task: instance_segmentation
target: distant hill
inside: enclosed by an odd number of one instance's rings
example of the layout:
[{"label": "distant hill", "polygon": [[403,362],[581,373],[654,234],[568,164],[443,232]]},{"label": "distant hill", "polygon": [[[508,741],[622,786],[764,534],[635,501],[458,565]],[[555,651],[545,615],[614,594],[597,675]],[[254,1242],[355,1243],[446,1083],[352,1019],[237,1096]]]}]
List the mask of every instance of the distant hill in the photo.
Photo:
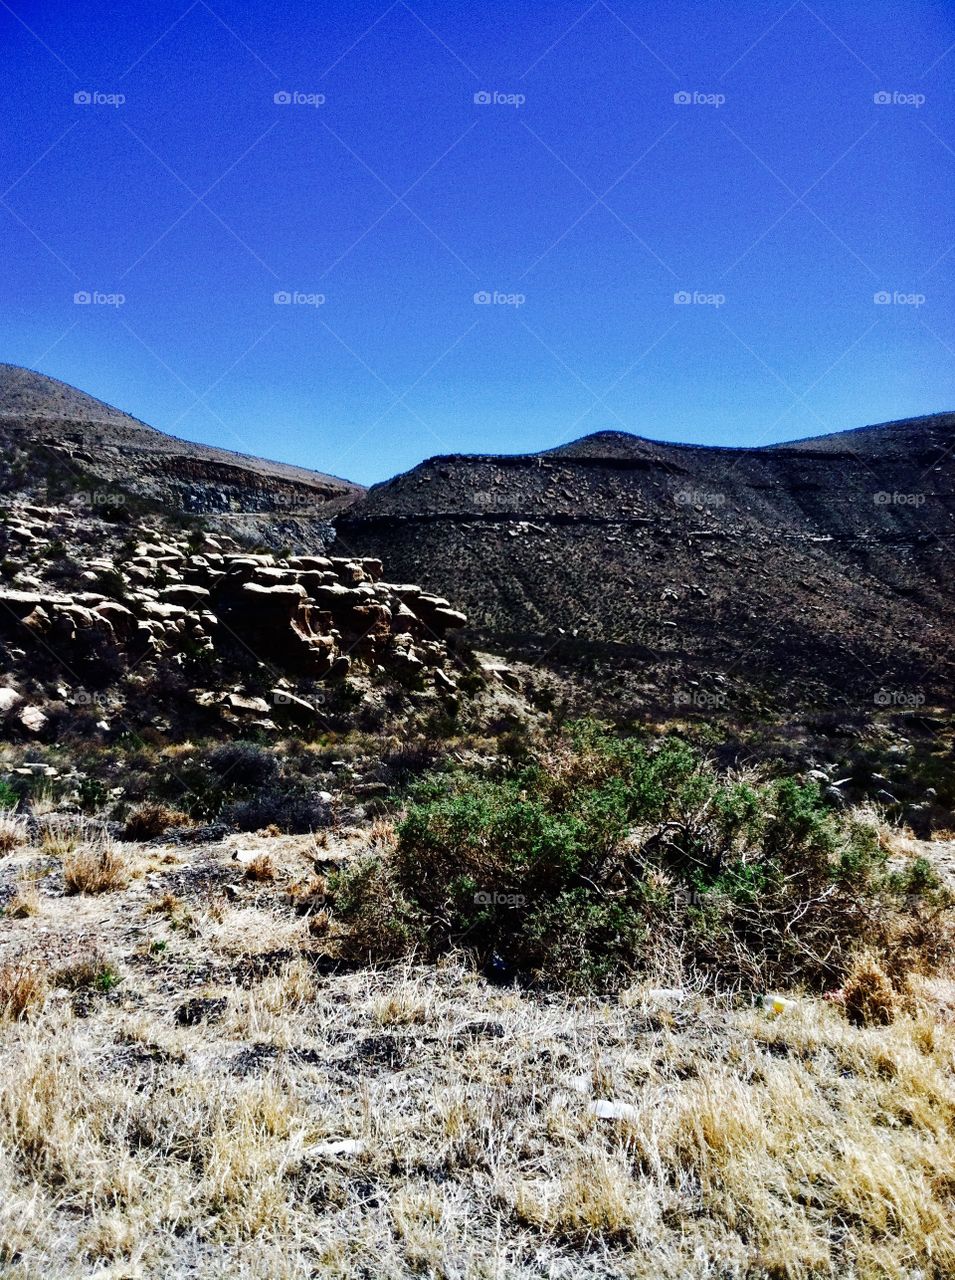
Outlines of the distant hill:
[{"label": "distant hill", "polygon": [[435,457],[370,491],[336,520],[341,549],[387,557],[392,572],[447,595],[468,613],[480,641],[546,660],[614,673],[609,688],[624,699],[663,689],[678,700],[754,695],[870,708],[877,697],[915,705],[952,695],[955,624],[955,414],[941,414],[772,447],[740,449],[664,444],[619,432],[602,432],[539,454]]},{"label": "distant hill", "polygon": [[363,494],[363,487],[336,477],[211,446],[199,445],[165,434],[63,382],[14,365],[0,364],[0,438],[7,470],[20,454],[19,481],[43,486],[52,466],[60,488],[72,475],[78,488],[100,487],[106,492],[113,486],[185,515],[202,516],[234,535],[272,545],[288,545],[303,549],[330,538],[329,518]]}]

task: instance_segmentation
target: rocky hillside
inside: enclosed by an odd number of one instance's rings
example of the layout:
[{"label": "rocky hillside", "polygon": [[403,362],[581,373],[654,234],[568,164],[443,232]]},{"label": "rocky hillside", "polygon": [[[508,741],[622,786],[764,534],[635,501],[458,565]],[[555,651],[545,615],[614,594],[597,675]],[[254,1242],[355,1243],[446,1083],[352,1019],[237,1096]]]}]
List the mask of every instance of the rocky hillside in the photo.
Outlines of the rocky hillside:
[{"label": "rocky hillside", "polygon": [[353,554],[386,555],[395,572],[459,601],[483,642],[592,671],[597,663],[613,697],[719,706],[754,697],[839,705],[921,707],[951,696],[955,626],[955,576],[950,569],[955,519],[955,415],[943,414],[769,448],[735,449],[661,444],[618,432],[603,433],[536,455],[437,457],[375,488],[336,520],[340,547]]},{"label": "rocky hillside", "polygon": [[129,506],[136,500],[188,516],[205,515],[217,529],[247,541],[308,551],[329,538],[329,518],[363,493],[361,486],[321,473],[181,440],[161,432],[64,383],[20,367],[0,363],[0,491],[29,491],[40,501],[79,495],[89,508]]}]

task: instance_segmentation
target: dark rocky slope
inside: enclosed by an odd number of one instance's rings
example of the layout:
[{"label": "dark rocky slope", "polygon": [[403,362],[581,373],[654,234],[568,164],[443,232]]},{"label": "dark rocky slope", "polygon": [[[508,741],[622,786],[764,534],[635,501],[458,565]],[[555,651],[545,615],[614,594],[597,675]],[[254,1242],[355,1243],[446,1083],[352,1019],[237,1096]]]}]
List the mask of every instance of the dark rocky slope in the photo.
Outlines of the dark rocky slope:
[{"label": "dark rocky slope", "polygon": [[952,554],[955,529],[955,414],[941,414],[761,450],[665,445],[609,431],[538,455],[437,457],[374,489],[336,520],[340,551],[384,556],[395,574],[440,590],[466,610],[481,640],[551,662],[569,660],[626,674],[621,696],[654,690],[673,700],[725,701],[744,692],[831,704],[919,706],[951,696],[955,597]]},{"label": "dark rocky slope", "polygon": [[363,488],[339,478],[214,447],[194,444],[161,432],[60,381],[17,366],[0,363],[0,490],[24,492],[58,501],[73,493],[90,495],[90,506],[107,506],[115,496],[140,498],[164,511],[209,518],[215,527],[230,535],[276,547],[287,546],[306,551],[330,538],[328,519],[363,493]]}]

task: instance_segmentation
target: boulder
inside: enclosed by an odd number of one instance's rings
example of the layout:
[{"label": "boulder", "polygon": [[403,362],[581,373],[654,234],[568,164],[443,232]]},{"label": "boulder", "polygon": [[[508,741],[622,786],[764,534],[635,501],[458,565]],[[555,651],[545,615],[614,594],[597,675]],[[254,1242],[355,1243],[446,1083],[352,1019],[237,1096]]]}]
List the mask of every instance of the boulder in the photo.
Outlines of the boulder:
[{"label": "boulder", "polygon": [[21,695],[15,690],[8,687],[2,687],[0,690],[0,715],[9,711],[21,700]]},{"label": "boulder", "polygon": [[24,729],[31,733],[39,733],[47,723],[48,718],[36,705],[28,705],[21,710],[17,718]]}]

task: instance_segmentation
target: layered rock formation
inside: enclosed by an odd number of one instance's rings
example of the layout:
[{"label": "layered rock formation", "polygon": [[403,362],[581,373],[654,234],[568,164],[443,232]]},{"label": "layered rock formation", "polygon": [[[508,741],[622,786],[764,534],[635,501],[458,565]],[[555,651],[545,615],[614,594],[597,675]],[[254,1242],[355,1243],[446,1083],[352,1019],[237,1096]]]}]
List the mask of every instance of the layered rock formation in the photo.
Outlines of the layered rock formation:
[{"label": "layered rock formation", "polygon": [[78,521],[74,512],[14,501],[6,513],[2,534],[20,568],[0,588],[0,641],[12,666],[29,655],[31,669],[81,681],[92,655],[101,673],[145,672],[161,661],[190,671],[226,656],[232,668],[248,668],[276,682],[270,702],[213,689],[201,690],[203,705],[219,702],[234,716],[278,709],[289,720],[307,705],[294,691],[298,680],[334,682],[356,670],[431,687],[445,697],[457,687],[448,667],[447,634],[467,621],[444,599],[411,584],[387,583],[379,559],[305,555],[284,557],[243,551],[230,538],[206,533],[186,539],[166,531],[128,545],[125,555],[106,545],[100,554],[81,559],[80,542],[96,541],[97,522]]}]

